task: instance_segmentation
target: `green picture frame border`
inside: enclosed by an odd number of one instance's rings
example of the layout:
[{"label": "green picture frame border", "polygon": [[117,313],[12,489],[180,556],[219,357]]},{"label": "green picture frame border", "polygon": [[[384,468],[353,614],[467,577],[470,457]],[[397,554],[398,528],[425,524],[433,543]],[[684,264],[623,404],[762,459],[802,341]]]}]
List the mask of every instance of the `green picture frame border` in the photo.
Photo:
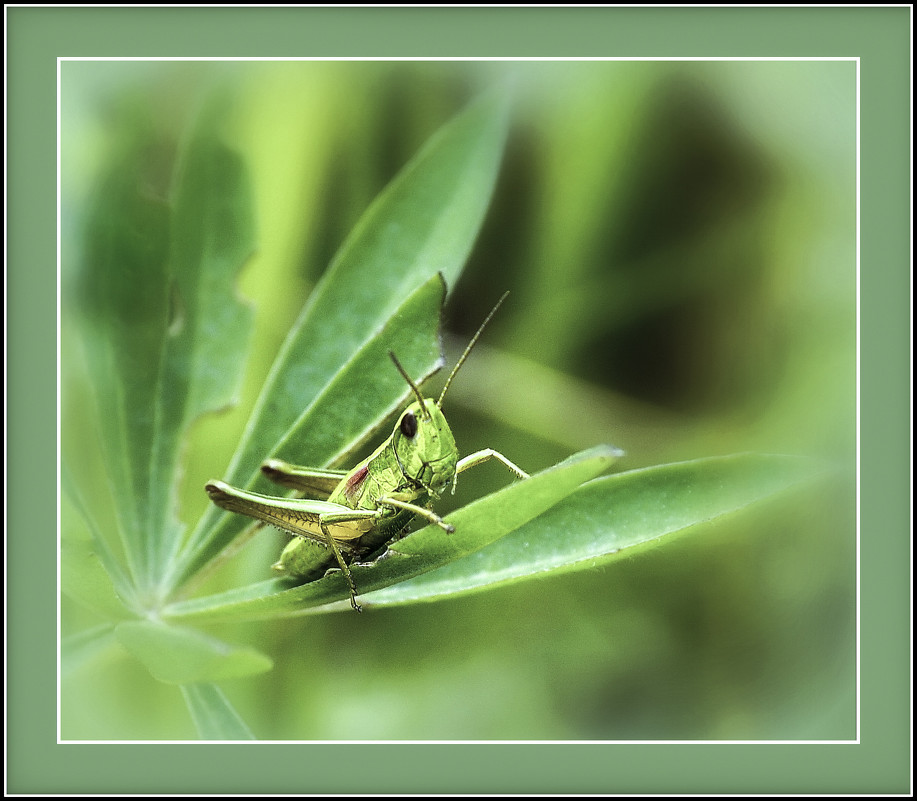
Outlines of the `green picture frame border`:
[{"label": "green picture frame border", "polygon": [[[7,6],[7,636],[7,794],[411,794],[592,793],[909,794],[911,787],[911,656],[910,400],[911,6],[872,7],[357,7],[91,7]],[[58,57],[443,57],[579,57],[858,58],[860,62],[860,515],[860,738],[857,744],[216,744],[57,744],[55,561],[57,517],[46,496],[57,454],[56,90]]]}]

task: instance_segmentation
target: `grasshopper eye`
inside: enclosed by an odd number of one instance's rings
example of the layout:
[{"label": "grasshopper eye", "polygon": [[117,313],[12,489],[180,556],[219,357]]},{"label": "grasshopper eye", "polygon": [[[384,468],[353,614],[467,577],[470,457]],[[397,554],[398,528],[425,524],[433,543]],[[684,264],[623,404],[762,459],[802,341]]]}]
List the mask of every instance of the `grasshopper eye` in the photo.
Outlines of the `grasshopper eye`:
[{"label": "grasshopper eye", "polygon": [[417,432],[417,421],[414,413],[409,411],[405,413],[400,422],[400,429],[403,435],[409,438],[413,438]]}]

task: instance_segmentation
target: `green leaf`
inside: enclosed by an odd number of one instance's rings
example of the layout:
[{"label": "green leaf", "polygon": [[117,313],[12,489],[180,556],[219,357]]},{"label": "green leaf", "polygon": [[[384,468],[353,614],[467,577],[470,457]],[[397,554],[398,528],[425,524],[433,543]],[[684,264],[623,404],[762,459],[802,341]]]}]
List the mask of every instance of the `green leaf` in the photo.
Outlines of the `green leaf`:
[{"label": "green leaf", "polygon": [[218,687],[212,684],[182,685],[181,691],[202,740],[252,740],[257,739],[241,718]]},{"label": "green leaf", "polygon": [[67,679],[82,671],[92,668],[97,668],[100,663],[108,659],[125,656],[115,636],[113,624],[107,623],[62,638],[60,644],[60,674],[62,679]]},{"label": "green leaf", "polygon": [[146,131],[135,135],[100,186],[86,221],[84,245],[77,283],[87,363],[97,402],[104,450],[124,551],[136,586],[144,588],[159,584],[168,556],[182,532],[173,511],[181,438],[189,423],[205,411],[229,404],[242,374],[238,366],[249,332],[251,312],[234,298],[233,279],[253,249],[250,198],[244,164],[215,137],[216,117],[208,114],[195,132],[183,158],[171,207],[159,200],[153,187],[168,183],[157,171],[162,143]]},{"label": "green leaf", "polygon": [[[78,582],[96,584],[100,593],[100,599],[83,597],[95,606],[100,603],[111,612],[122,609],[133,601],[133,586],[125,576],[121,565],[111,550],[89,510],[67,466],[61,464],[61,540],[62,550],[70,541],[80,548],[90,550],[95,564],[85,566],[96,576],[79,578]],[[82,592],[69,584],[68,571],[62,563],[62,590],[76,600]],[[80,529],[76,521],[82,522],[89,536],[75,534]],[[76,564],[77,572],[73,575],[78,576],[80,565]],[[104,578],[97,573],[98,569],[104,573]],[[121,617],[120,611],[113,617]]]},{"label": "green leaf", "polygon": [[[322,468],[355,448],[408,394],[386,356],[376,359],[375,354],[390,346],[414,376],[423,377],[440,365],[439,347],[434,333],[423,348],[403,327],[429,330],[431,281],[441,274],[448,287],[454,284],[481,225],[495,181],[506,130],[506,103],[503,94],[486,95],[439,131],[370,206],[340,249],[287,338],[273,366],[224,480],[234,485],[264,491],[270,489],[257,472],[262,460],[273,454],[283,454],[294,461]],[[188,578],[246,528],[246,520],[224,515],[214,507],[209,509],[189,539],[176,583]],[[417,293],[422,291],[427,312],[421,315]],[[342,368],[352,372],[346,379],[337,378]],[[342,420],[346,423],[347,435],[337,432]],[[408,337],[413,346],[389,337]],[[340,393],[345,386],[353,386],[355,392]]]},{"label": "green leaf", "polygon": [[148,130],[134,131],[91,198],[84,225],[83,243],[77,270],[75,290],[90,381],[95,392],[102,443],[118,519],[118,531],[131,573],[136,577],[146,572],[142,537],[143,519],[140,507],[149,490],[149,461],[136,456],[150,453],[154,426],[154,405],[150,399],[156,397],[159,364],[168,323],[168,268],[169,219],[167,206],[148,190],[156,142]]},{"label": "green leaf", "polygon": [[274,664],[268,657],[254,649],[234,646],[194,630],[148,621],[133,621],[119,624],[115,630],[117,638],[127,650],[145,666],[157,680],[170,684],[192,684],[245,676],[270,670]]},{"label": "green leaf", "polygon": [[66,539],[61,541],[61,591],[71,599],[106,618],[113,619],[122,619],[131,615],[115,590],[112,581],[98,557],[92,543],[84,540]]},{"label": "green leaf", "polygon": [[170,264],[172,313],[167,334],[158,389],[151,469],[149,504],[145,509],[152,578],[160,578],[182,532],[173,510],[181,440],[190,423],[204,413],[231,405],[242,378],[241,364],[250,337],[253,310],[239,301],[234,286],[237,273],[254,251],[254,222],[249,181],[243,160],[221,143],[212,128],[217,123],[212,115],[204,118],[185,152],[172,211]]},{"label": "green leaf", "polygon": [[797,457],[739,454],[635,470],[590,481],[542,515],[484,549],[437,570],[365,596],[366,605],[391,605],[441,597],[513,582],[550,571],[583,569],[615,559],[624,551],[731,514],[808,481],[824,471],[821,466]]},{"label": "green leaf", "polygon": [[[356,564],[351,568],[359,593],[368,592],[412,577],[441,566],[482,548],[545,511],[584,482],[607,469],[619,453],[616,449],[601,446],[573,456],[561,463],[457,510],[445,519],[455,527],[455,532],[447,534],[437,526],[427,526],[392,545],[384,557],[369,565]],[[348,585],[341,573],[333,573],[321,579],[299,586],[291,586],[290,580],[276,579],[213,596],[173,604],[162,611],[166,618],[201,621],[262,619],[301,614],[312,608],[350,597]]]}]

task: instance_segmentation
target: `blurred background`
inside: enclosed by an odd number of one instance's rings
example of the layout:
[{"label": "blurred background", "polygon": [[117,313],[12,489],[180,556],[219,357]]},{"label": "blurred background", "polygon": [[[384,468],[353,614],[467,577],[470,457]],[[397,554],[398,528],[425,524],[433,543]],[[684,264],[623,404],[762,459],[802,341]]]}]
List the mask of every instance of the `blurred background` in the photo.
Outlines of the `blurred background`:
[{"label": "blurred background", "polygon": [[[447,363],[451,365],[503,290],[512,293],[450,390],[448,414],[461,454],[492,446],[532,473],[594,443],[611,443],[627,451],[617,470],[740,451],[805,454],[837,465],[837,479],[817,493],[793,494],[604,567],[548,577],[455,599],[357,615],[342,613],[224,627],[217,634],[263,649],[276,663],[271,672],[221,685],[247,724],[262,739],[574,739],[845,739],[855,737],[856,474],[856,75],[854,62],[68,62],[61,65],[62,404],[64,457],[88,477],[105,475],[95,456],[92,399],[77,351],[80,333],[70,292],[80,239],[80,215],[100,176],[139,127],[154,130],[162,176],[167,174],[201,102],[219,92],[231,107],[225,136],[252,172],[259,250],[238,277],[238,291],[258,309],[240,404],[196,423],[186,449],[181,518],[193,524],[207,505],[203,482],[223,473],[277,349],[333,254],[373,198],[437,129],[487,87],[510,81],[515,100],[503,165],[483,231],[446,308]],[[197,736],[178,689],[155,682],[140,665],[115,649],[62,682],[61,726],[64,739],[193,739]],[[254,539],[220,576],[225,588],[265,578],[286,538],[273,531]],[[505,485],[507,475],[496,465],[471,473],[440,512]],[[96,621],[64,599],[63,635],[81,632]]]}]

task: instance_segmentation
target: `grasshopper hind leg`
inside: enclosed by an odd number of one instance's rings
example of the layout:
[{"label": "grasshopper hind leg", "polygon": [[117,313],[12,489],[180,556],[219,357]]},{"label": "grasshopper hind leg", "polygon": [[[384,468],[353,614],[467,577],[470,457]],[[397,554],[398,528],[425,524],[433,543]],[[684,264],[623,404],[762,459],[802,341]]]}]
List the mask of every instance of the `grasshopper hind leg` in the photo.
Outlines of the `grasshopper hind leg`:
[{"label": "grasshopper hind leg", "polygon": [[322,521],[321,528],[325,535],[328,544],[334,554],[337,561],[349,585],[350,591],[350,602],[353,609],[358,612],[362,612],[362,606],[356,602],[357,589],[351,572],[326,524]]}]

